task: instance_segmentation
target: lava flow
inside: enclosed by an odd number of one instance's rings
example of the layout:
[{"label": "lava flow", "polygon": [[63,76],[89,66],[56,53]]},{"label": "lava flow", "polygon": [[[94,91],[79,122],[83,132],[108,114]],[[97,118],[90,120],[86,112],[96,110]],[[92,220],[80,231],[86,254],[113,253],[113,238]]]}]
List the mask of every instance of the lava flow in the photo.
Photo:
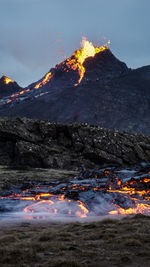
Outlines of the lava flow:
[{"label": "lava flow", "polygon": [[108,49],[108,44],[110,44],[110,40],[106,45],[99,47],[94,47],[91,41],[90,43],[84,36],[82,39],[81,46],[83,47],[79,50],[76,50],[71,57],[67,59],[67,64],[66,62],[67,67],[74,70],[78,70],[79,75],[79,79],[77,83],[74,85],[76,86],[81,82],[84,76],[86,70],[84,66],[84,63],[86,59],[90,57],[94,57],[96,54],[101,52],[107,49]]},{"label": "lava flow", "polygon": [[6,85],[10,83],[14,83],[14,81],[9,78],[5,76],[4,78],[4,82]]},{"label": "lava flow", "polygon": [[[18,194],[13,194],[5,197],[1,197],[2,200],[7,199],[24,201],[24,203],[29,202],[33,202],[33,203],[29,205],[25,204],[25,208],[23,208],[24,215],[22,217],[25,219],[43,219],[55,217],[59,216],[60,217],[67,216],[72,217],[76,216],[82,218],[83,218],[87,217],[88,211],[88,210],[83,202],[79,200],[74,200],[65,198],[65,196],[60,194],[59,195],[55,195],[50,193],[44,193],[42,192],[34,194],[33,193],[33,188],[31,189],[27,189],[22,191],[22,193]],[[40,188],[36,187],[34,190],[38,190]],[[43,187],[44,186],[39,187],[42,189]]]},{"label": "lava flow", "polygon": [[[110,168],[111,169],[94,170],[90,172],[83,170],[77,177],[65,183],[58,182],[40,183],[38,185],[34,184],[25,185],[25,189],[17,188],[11,189],[11,193],[9,192],[0,197],[0,212],[1,216],[9,213],[10,215],[19,214],[22,219],[49,219],[54,218],[58,220],[63,217],[68,218],[87,218],[92,216],[115,215],[127,215],[140,213],[150,215],[150,172],[144,172],[144,174],[139,170],[132,172],[128,170],[120,171],[118,169]],[[134,172],[134,177],[132,176]]]},{"label": "lava flow", "polygon": [[50,72],[46,74],[43,80],[34,86],[34,89],[39,89],[37,88],[41,87],[47,83],[51,80],[53,76],[51,72]]},{"label": "lava flow", "polygon": [[120,214],[125,215],[132,214],[143,213],[149,214],[150,212],[150,178],[141,178],[138,180],[137,180],[133,178],[132,179],[124,184],[121,184],[119,179],[118,181],[117,179],[118,188],[112,188],[114,187],[110,185],[109,190],[111,192],[119,193],[124,195],[126,197],[130,198],[134,203],[133,207],[132,207],[125,209],[121,207],[117,204],[114,205],[116,206],[115,210],[110,211],[109,214]]}]

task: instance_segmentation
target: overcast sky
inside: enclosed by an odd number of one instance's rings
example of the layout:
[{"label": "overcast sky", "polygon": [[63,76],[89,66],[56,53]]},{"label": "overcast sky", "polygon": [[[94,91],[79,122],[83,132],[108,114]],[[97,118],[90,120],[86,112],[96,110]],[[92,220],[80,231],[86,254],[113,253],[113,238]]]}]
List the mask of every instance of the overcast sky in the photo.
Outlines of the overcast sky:
[{"label": "overcast sky", "polygon": [[86,36],[89,40],[98,45],[107,40],[111,41],[110,49],[119,59],[127,63],[128,66],[134,68],[150,64],[150,0],[59,0],[0,0],[0,75],[6,75],[15,80],[22,86],[26,86],[35,81],[39,80],[52,67],[63,60],[65,56],[70,56],[74,50],[80,47],[80,43],[82,36]]}]

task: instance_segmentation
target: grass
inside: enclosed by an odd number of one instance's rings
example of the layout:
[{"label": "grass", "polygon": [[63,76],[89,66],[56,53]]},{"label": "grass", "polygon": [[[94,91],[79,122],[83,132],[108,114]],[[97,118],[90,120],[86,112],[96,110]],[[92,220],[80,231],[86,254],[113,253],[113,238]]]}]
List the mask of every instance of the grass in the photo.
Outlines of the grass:
[{"label": "grass", "polygon": [[4,226],[0,227],[0,266],[42,266],[46,267],[50,266],[55,267],[71,267],[90,266],[88,267],[99,266],[105,267],[110,266],[150,266],[150,218],[142,215],[137,215],[132,217],[126,217],[120,220],[109,220],[109,219],[97,222],[85,223],[78,223],[62,224],[46,222],[32,223],[25,223],[9,226]]},{"label": "grass", "polygon": [[12,169],[8,167],[2,166],[0,166],[0,194],[5,190],[9,189],[10,186],[15,185],[23,184],[23,182],[31,181],[42,182],[42,181],[61,180],[61,181],[70,179],[77,175],[78,172],[65,170],[61,170],[57,169],[58,170],[52,169],[22,169],[24,170],[18,169]]}]

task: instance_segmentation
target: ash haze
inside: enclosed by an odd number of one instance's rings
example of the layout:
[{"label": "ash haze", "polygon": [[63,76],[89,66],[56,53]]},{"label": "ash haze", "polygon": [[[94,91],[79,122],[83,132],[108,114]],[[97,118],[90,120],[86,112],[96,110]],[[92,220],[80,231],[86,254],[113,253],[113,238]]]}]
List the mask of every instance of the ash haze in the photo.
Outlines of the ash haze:
[{"label": "ash haze", "polygon": [[100,45],[107,40],[111,40],[111,44],[110,49],[119,59],[127,63],[128,67],[135,68],[150,64],[150,59],[149,48],[150,44],[149,25],[149,20],[150,0],[126,0],[122,1],[118,0],[75,0],[77,1],[64,0],[0,0],[0,75],[6,75],[17,82],[24,87],[33,82],[38,80],[47,72],[58,63],[64,60],[65,56],[70,56],[74,50],[80,47],[80,43],[82,36],[86,36],[91,41],[95,44]]}]

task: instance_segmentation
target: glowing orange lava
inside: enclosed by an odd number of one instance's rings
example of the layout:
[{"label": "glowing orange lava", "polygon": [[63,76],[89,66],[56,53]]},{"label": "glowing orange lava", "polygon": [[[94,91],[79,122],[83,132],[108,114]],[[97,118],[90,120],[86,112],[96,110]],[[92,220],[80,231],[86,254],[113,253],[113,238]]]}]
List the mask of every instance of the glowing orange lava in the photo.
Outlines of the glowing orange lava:
[{"label": "glowing orange lava", "polygon": [[7,84],[15,82],[9,78],[5,76],[4,79],[4,83]]},{"label": "glowing orange lava", "polygon": [[[109,203],[111,205],[107,213],[110,215],[128,215],[140,213],[150,215],[150,179],[147,175],[139,177],[138,179],[133,177],[129,180],[125,180],[125,182],[120,178],[108,171],[104,171],[101,177],[106,180],[100,179],[95,173],[95,181],[93,184],[93,177],[92,175],[92,182],[89,181],[91,180],[79,182],[76,178],[76,183],[72,183],[72,181],[64,186],[63,183],[61,189],[63,193],[55,194],[50,191],[44,191],[46,190],[50,190],[54,187],[51,185],[47,186],[42,184],[37,186],[27,188],[21,191],[21,193],[16,193],[9,195],[0,197],[2,199],[23,200],[24,205],[23,208],[24,213],[23,218],[28,219],[54,218],[56,217],[63,216],[78,217],[83,218],[91,216],[91,208],[86,201],[86,197],[84,202],[84,198],[81,197],[82,201],[75,197],[79,194],[75,193],[85,193],[89,191],[89,197],[91,193],[92,199],[94,190],[96,198],[105,194],[106,194],[106,200],[109,192],[110,196]],[[99,205],[96,201],[94,205]],[[41,189],[44,192],[40,192]]]},{"label": "glowing orange lava", "polygon": [[[65,213],[69,215],[75,215],[81,218],[83,218],[87,217],[88,212],[89,212],[85,205],[82,201],[79,201],[79,200],[75,202],[75,201],[69,199],[65,199],[64,195],[57,195],[55,196],[51,194],[47,194],[41,193],[37,199],[36,197],[36,202],[38,199],[38,202],[32,204],[27,206],[24,208],[24,212],[28,213],[32,212],[33,213],[40,212],[40,211],[44,212],[44,211],[49,213],[49,216],[53,216],[55,213],[55,215],[60,214],[60,210],[66,208],[66,209]],[[45,197],[46,196],[53,196],[53,198],[51,199],[42,200],[41,197]],[[74,208],[73,209],[69,209],[71,203],[74,204]],[[66,207],[64,206],[66,203]],[[21,199],[23,199],[22,197]],[[62,205],[63,203],[63,207]],[[76,210],[77,208],[77,212]]]},{"label": "glowing orange lava", "polygon": [[120,206],[117,206],[117,210],[110,211],[109,214],[114,215],[120,214],[123,215],[128,215],[141,213],[144,214],[146,212],[150,212],[150,206],[149,204],[137,203],[135,207],[133,208],[124,209],[119,207]]},{"label": "glowing orange lava", "polygon": [[[33,201],[33,203],[28,205],[24,208],[24,212],[29,214],[23,218],[28,219],[33,219],[33,215],[31,217],[29,213],[46,212],[51,217],[58,214],[59,215],[64,208],[65,210],[65,214],[67,214],[70,216],[76,216],[82,218],[88,217],[87,216],[88,212],[89,212],[85,205],[82,201],[79,200],[75,201],[70,199],[66,199],[64,195],[63,194],[55,195],[48,193],[38,192],[35,196],[25,195],[29,190],[30,189],[25,189],[27,190],[23,190],[21,194],[13,194],[5,197],[1,197],[1,199],[6,199],[10,198],[18,200]],[[36,214],[36,219],[38,219],[37,215]],[[38,189],[38,188],[39,187],[35,188]],[[41,214],[40,217],[41,219]]]},{"label": "glowing orange lava", "polygon": [[80,76],[78,82],[74,85],[76,86],[80,83],[84,76],[86,70],[84,66],[83,65],[84,61],[89,57],[94,57],[96,54],[105,50],[108,49],[108,44],[110,44],[110,40],[106,45],[99,47],[94,47],[94,46],[91,41],[90,43],[84,36],[82,39],[81,46],[83,47],[79,50],[76,50],[73,54],[73,56],[67,59],[67,61],[66,65],[70,68],[74,70],[78,70]]},{"label": "glowing orange lava", "polygon": [[37,84],[36,85],[34,88],[37,89],[42,86],[46,84],[46,83],[50,81],[53,76],[51,72],[50,72],[48,73],[47,73],[42,81]]},{"label": "glowing orange lava", "polygon": [[[147,190],[140,190],[134,187],[130,187],[138,182],[135,180],[130,180],[127,185],[121,185],[121,183],[118,183],[118,179],[117,178],[117,183],[120,187],[117,189],[112,189],[110,185],[108,192],[114,192],[123,194],[127,197],[134,201],[134,207],[132,208],[133,207],[126,209],[122,208],[115,204],[116,208],[116,209],[109,212],[109,214],[113,215],[117,214],[128,215],[140,213],[144,214],[145,213],[149,213],[150,211],[150,204],[148,203],[140,203],[140,201],[150,201],[150,197],[144,195],[148,195],[146,194],[150,193],[150,189],[147,188]],[[150,182],[150,180],[149,178],[139,179],[138,183],[140,186],[140,183],[146,183]]]},{"label": "glowing orange lava", "polygon": [[76,215],[82,218],[88,217],[87,216],[88,212],[89,212],[84,203],[83,202],[78,200],[77,202],[80,204],[76,205],[82,210],[76,212]]}]

